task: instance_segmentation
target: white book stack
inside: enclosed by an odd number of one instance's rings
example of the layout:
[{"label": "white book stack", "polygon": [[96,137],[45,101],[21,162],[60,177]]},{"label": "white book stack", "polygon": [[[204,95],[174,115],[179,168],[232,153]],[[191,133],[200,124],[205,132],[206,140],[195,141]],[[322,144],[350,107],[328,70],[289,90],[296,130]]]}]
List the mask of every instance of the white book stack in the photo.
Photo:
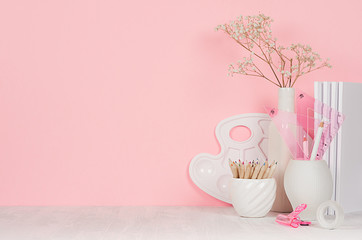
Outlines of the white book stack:
[{"label": "white book stack", "polygon": [[[346,212],[362,211],[362,122],[362,83],[338,82],[315,82],[314,89],[314,98],[324,103],[329,105],[340,112],[346,117],[337,135],[331,143],[329,149],[322,158],[327,161],[332,174],[334,185],[332,200],[339,202]],[[315,118],[320,120],[321,116],[316,114]]]}]

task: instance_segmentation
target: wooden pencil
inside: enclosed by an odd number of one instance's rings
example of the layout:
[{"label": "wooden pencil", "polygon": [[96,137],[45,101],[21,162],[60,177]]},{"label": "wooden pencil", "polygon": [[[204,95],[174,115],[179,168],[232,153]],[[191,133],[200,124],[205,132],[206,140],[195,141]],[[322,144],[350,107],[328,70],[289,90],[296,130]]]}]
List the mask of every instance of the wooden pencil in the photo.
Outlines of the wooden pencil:
[{"label": "wooden pencil", "polygon": [[240,171],[239,178],[244,178],[245,173],[245,169],[244,160],[240,166],[240,170],[239,173]]},{"label": "wooden pencil", "polygon": [[233,178],[238,178],[238,172],[236,167],[234,163],[231,163],[230,167],[232,172]]},{"label": "wooden pencil", "polygon": [[268,175],[268,178],[272,178],[276,169],[277,165],[277,162],[275,162],[271,167],[270,171]]},{"label": "wooden pencil", "polygon": [[263,176],[265,171],[266,171],[267,167],[266,163],[265,161],[262,167],[259,172],[258,177],[257,175],[257,179],[262,179]]},{"label": "wooden pencil", "polygon": [[248,179],[251,179],[251,175],[253,170],[253,166],[254,164],[252,161],[250,164],[250,170],[249,174]]},{"label": "wooden pencil", "polygon": [[266,171],[264,173],[262,179],[267,179],[270,171],[270,167],[271,166],[267,167]]},{"label": "wooden pencil", "polygon": [[256,161],[255,163],[253,159],[250,173],[250,177],[249,178],[251,179],[253,174],[255,170],[256,165]]},{"label": "wooden pencil", "polygon": [[260,170],[262,166],[258,161],[256,168],[255,166],[255,169],[252,175],[251,179],[256,179]]},{"label": "wooden pencil", "polygon": [[250,175],[251,165],[251,163],[250,160],[246,167],[244,178],[245,179],[249,179]]},{"label": "wooden pencil", "polygon": [[234,163],[236,167],[236,170],[238,174],[237,173],[237,178],[241,177],[240,176],[240,172],[239,165],[236,160]]}]

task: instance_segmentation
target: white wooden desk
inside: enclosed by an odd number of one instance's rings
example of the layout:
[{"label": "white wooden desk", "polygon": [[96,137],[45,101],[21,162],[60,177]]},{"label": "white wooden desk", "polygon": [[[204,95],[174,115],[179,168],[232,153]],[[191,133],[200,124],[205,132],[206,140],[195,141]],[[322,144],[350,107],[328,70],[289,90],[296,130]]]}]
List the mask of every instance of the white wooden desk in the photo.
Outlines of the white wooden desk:
[{"label": "white wooden desk", "polygon": [[312,226],[300,227],[296,229],[280,225],[275,222],[276,213],[270,213],[264,218],[242,218],[238,216],[232,207],[0,207],[0,240],[12,240],[16,239],[33,240],[51,239],[84,240],[145,239],[149,240],[156,239],[166,240],[180,239],[184,240],[195,239],[209,240],[214,239],[226,240],[239,239],[252,239],[259,240],[288,239],[292,240],[301,239],[305,240],[316,239],[340,240],[345,239],[362,239],[362,212],[346,215],[344,225],[335,230],[328,230],[320,228],[316,222]]}]

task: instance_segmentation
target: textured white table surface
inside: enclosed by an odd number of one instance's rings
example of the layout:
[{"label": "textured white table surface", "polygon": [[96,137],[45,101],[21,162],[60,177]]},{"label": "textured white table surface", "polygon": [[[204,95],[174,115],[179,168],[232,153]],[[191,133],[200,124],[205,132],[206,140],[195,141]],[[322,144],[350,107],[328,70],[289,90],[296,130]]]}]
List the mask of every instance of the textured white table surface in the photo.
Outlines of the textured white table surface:
[{"label": "textured white table surface", "polygon": [[203,239],[223,239],[227,240],[238,239],[269,239],[301,239],[305,240],[314,239],[362,239],[362,212],[346,215],[344,223],[340,228],[333,230],[321,229],[316,222],[307,227],[300,227],[296,229],[280,225],[275,222],[276,213],[270,213],[264,218],[242,218],[238,216],[232,207],[0,207],[0,240],[24,239],[28,240],[37,239],[47,239],[90,240],[97,239],[101,240],[112,239]]}]

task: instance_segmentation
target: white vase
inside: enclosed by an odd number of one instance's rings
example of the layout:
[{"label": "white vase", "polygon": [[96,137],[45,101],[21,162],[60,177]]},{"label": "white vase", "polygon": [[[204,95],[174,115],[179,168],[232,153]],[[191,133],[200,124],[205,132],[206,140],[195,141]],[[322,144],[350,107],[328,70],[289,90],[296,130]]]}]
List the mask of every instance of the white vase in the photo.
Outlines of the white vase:
[{"label": "white vase", "polygon": [[[293,158],[287,146],[274,123],[270,123],[268,135],[269,135],[268,144],[268,157],[269,161],[278,161],[278,166],[277,170],[274,176],[277,185],[276,198],[274,204],[271,210],[277,212],[290,212],[293,210],[284,189],[284,173],[289,161],[289,159]],[[295,112],[295,88],[279,88],[278,93],[278,109],[289,112]]]},{"label": "white vase", "polygon": [[234,208],[239,215],[243,217],[264,217],[270,210],[272,206],[275,199],[276,187],[276,183],[274,178],[262,179],[245,179],[231,178],[229,185],[229,192],[232,204]]},{"label": "white vase", "polygon": [[320,204],[331,199],[333,190],[333,182],[331,173],[325,161],[321,160],[309,161],[311,160],[290,160],[284,176],[284,186],[288,197],[294,209],[301,204],[307,204],[307,208],[300,214],[301,219],[304,220],[312,221],[316,219],[316,213]]}]

